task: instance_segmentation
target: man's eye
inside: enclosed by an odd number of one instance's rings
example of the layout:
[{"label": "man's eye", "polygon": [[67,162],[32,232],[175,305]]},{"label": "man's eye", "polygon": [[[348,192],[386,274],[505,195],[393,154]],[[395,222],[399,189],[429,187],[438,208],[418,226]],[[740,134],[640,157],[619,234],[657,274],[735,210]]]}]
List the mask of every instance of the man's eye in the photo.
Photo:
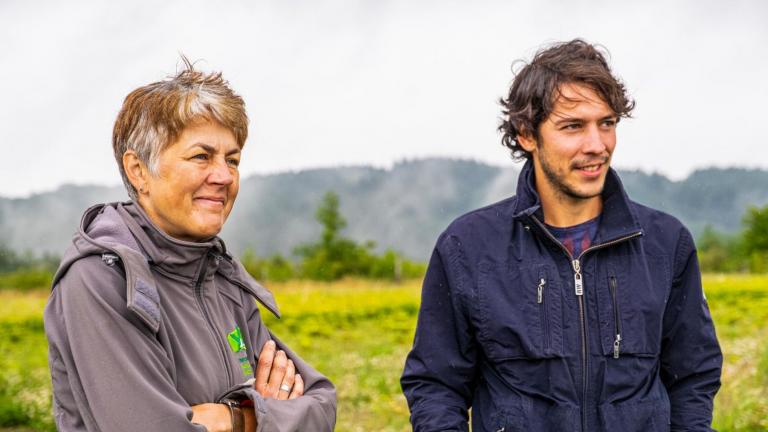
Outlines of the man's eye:
[{"label": "man's eye", "polygon": [[603,126],[612,127],[616,125],[617,121],[614,119],[607,119],[602,122]]},{"label": "man's eye", "polygon": [[564,125],[562,129],[567,130],[575,130],[580,128],[581,126],[580,124],[576,123],[570,123],[572,124],[568,124]]}]

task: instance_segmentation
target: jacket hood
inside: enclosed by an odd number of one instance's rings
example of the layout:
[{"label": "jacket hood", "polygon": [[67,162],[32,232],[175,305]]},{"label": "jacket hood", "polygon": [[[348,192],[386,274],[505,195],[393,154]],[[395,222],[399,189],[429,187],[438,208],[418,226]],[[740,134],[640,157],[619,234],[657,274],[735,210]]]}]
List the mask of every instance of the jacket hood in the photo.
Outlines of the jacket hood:
[{"label": "jacket hood", "polygon": [[[171,237],[157,227],[138,204],[130,201],[122,203],[98,204],[86,210],[70,247],[65,253],[53,281],[54,286],[74,262],[81,258],[92,255],[101,255],[107,266],[118,260],[123,262],[128,284],[128,305],[137,301],[147,300],[159,307],[159,297],[154,286],[150,267],[182,279],[193,280],[203,273],[211,277],[217,272],[252,295],[269,310],[279,317],[279,310],[271,292],[253,280],[240,263],[227,252],[223,241],[217,237],[198,243],[179,240]],[[153,328],[159,323],[159,314],[151,319]]]},{"label": "jacket hood", "polygon": [[[609,168],[602,193],[603,205],[599,230],[599,238],[603,241],[608,241],[642,231],[640,223],[617,173],[613,168]],[[518,179],[515,204],[512,217],[521,218],[535,216],[543,222],[540,197],[535,187],[535,172],[532,160],[528,159],[522,168]]]}]

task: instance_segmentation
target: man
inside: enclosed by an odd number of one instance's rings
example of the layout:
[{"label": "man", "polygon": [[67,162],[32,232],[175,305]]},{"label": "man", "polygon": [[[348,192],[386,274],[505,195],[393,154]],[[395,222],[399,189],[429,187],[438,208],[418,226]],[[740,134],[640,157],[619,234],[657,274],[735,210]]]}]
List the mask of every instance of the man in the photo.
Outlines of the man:
[{"label": "man", "polygon": [[614,77],[602,53],[586,42],[575,40],[542,50],[516,76],[504,105],[503,142],[519,159],[525,159],[515,196],[458,218],[438,239],[424,283],[417,332],[401,381],[411,412],[414,431],[468,431],[468,408],[472,408],[472,431],[710,431],[714,395],[719,388],[722,357],[702,289],[694,244],[690,233],[677,219],[629,200],[616,173],[609,166],[616,143],[616,127],[621,117],[629,117],[634,104],[627,96],[624,85]]}]

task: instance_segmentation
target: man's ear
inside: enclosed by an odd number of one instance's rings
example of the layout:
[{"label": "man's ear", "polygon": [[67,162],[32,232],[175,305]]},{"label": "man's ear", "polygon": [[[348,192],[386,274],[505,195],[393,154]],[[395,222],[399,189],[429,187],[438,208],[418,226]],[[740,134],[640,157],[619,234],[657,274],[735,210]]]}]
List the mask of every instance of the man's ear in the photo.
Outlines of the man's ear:
[{"label": "man's ear", "polygon": [[129,150],[124,153],[122,158],[123,168],[130,182],[139,195],[149,192],[148,188],[149,172],[148,168],[133,150]]},{"label": "man's ear", "polygon": [[517,136],[517,141],[520,146],[527,152],[531,153],[535,150],[537,146],[537,142],[533,134],[526,130],[522,130]]}]

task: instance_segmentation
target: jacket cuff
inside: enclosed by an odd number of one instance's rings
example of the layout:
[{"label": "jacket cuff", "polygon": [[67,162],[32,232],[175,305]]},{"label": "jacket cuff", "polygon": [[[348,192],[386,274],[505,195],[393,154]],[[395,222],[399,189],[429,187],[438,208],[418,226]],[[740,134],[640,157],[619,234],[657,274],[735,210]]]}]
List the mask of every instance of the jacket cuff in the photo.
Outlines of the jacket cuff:
[{"label": "jacket cuff", "polygon": [[257,431],[261,430],[260,426],[266,423],[264,418],[267,414],[267,404],[263,397],[255,390],[254,385],[255,379],[251,378],[243,383],[234,386],[217,398],[217,403],[224,403],[228,401],[236,401],[242,403],[245,401],[252,401],[257,424]]}]

